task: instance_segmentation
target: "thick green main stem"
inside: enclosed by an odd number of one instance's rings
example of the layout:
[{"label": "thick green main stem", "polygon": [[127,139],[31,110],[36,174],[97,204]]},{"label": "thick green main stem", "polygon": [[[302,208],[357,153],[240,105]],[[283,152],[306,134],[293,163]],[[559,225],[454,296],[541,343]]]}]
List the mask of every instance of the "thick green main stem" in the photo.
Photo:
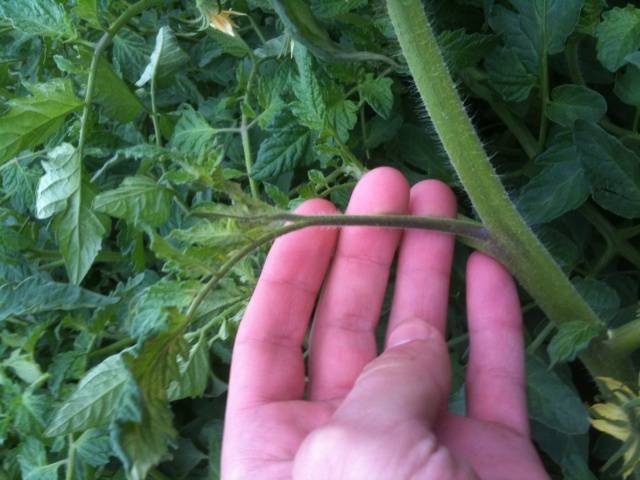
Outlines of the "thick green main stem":
[{"label": "thick green main stem", "polygon": [[[577,320],[600,325],[601,321],[575,289],[546,249],[542,245],[516,210],[494,170],[456,90],[420,0],[387,0],[388,11],[406,60],[426,108],[447,153],[479,216],[502,252],[501,259],[547,315],[557,324]],[[621,358],[603,342],[595,341],[581,358],[592,374],[613,376],[627,380],[634,377],[628,361]]]}]

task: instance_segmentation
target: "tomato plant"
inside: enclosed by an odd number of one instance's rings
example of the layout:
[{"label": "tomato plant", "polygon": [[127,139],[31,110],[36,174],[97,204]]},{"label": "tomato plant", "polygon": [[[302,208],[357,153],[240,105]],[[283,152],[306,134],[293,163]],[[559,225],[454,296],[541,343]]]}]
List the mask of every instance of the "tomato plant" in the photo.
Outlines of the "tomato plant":
[{"label": "tomato plant", "polygon": [[[429,228],[454,233],[459,237],[450,302],[450,350],[456,376],[450,408],[461,409],[467,344],[461,269],[471,248],[488,251],[506,265],[522,285],[527,340],[530,421],[534,438],[552,478],[617,478],[638,474],[640,432],[637,427],[640,257],[640,131],[640,9],[631,2],[594,0],[231,0],[0,0],[0,321],[0,479],[218,478],[221,429],[232,341],[270,241],[283,233],[314,224]],[[286,212],[308,198],[324,196],[343,208],[355,183],[367,170],[380,165],[394,165],[412,182],[434,177],[451,184],[459,195],[462,214],[457,220],[382,215],[298,217]]]}]

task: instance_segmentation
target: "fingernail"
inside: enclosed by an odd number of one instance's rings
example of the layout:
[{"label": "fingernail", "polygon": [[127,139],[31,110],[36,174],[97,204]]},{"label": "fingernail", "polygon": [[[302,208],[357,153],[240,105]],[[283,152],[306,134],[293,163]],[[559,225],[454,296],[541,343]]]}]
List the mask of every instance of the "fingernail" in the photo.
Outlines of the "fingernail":
[{"label": "fingernail", "polygon": [[411,319],[401,322],[390,334],[387,341],[387,347],[392,348],[412,341],[421,340],[429,340],[441,336],[440,332],[426,321],[421,319]]}]

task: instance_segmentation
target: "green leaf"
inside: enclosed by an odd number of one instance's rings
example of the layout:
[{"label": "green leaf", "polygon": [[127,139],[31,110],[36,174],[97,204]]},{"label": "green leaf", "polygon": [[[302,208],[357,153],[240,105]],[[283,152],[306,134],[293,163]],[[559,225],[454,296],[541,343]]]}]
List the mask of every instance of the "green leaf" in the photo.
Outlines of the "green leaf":
[{"label": "green leaf", "polygon": [[[538,447],[543,451],[557,464],[561,466],[570,465],[573,467],[577,467],[577,462],[570,462],[568,458],[575,457],[587,459],[589,450],[589,439],[588,434],[574,435],[568,435],[557,431],[543,425],[533,420],[531,423],[532,438]],[[592,480],[591,476],[578,477],[581,480]],[[563,480],[569,480],[569,478],[563,478]],[[583,473],[579,469],[577,472]]]},{"label": "green leaf", "polygon": [[551,100],[547,106],[546,114],[549,119],[560,125],[568,127],[572,127],[576,120],[580,119],[591,122],[596,123],[604,116],[607,110],[607,103],[603,96],[597,92],[581,85],[563,85],[553,89],[551,96]]},{"label": "green leaf", "polygon": [[293,170],[297,166],[305,162],[311,154],[312,134],[310,130],[302,126],[289,115],[280,113],[276,118],[270,132],[270,136],[261,143],[257,156],[257,160],[253,167],[252,176],[259,180],[263,180],[275,177],[285,172]]},{"label": "green leaf", "polygon": [[399,128],[390,145],[390,149],[393,153],[394,157],[400,162],[425,172],[429,178],[439,179],[451,184],[456,181],[456,177],[446,154],[442,148],[440,141],[434,134],[426,130],[424,126],[418,126],[410,123],[406,123]]},{"label": "green leaf", "polygon": [[624,73],[616,77],[614,92],[624,103],[632,106],[639,107],[640,105],[640,68],[633,64],[628,64]]},{"label": "green leaf", "polygon": [[252,53],[251,49],[240,36],[231,36],[217,30],[208,30],[208,35],[214,39],[217,44],[221,47],[223,52],[235,57],[240,58],[246,57]]},{"label": "green leaf", "polygon": [[602,12],[607,5],[606,0],[585,0],[585,4],[582,10],[579,22],[576,31],[586,35],[593,35],[596,28],[600,23],[601,16]]},{"label": "green leaf", "polygon": [[186,154],[192,154],[198,156],[211,149],[215,146],[214,140],[217,133],[216,129],[212,127],[202,114],[194,110],[188,106],[183,112],[175,128],[170,142],[170,146]]},{"label": "green leaf", "polygon": [[592,197],[602,207],[624,218],[635,218],[640,217],[640,158],[614,137],[605,132],[598,126],[584,122],[578,121],[574,128],[574,142],[577,148],[579,158],[583,165],[591,186]]},{"label": "green leaf", "polygon": [[169,319],[172,311],[181,310],[187,307],[199,291],[197,282],[171,280],[165,278],[143,290],[131,305],[127,327],[130,335],[135,338],[144,338],[167,330]]},{"label": "green leaf", "polygon": [[463,29],[441,31],[438,35],[438,43],[442,51],[448,66],[454,74],[467,68],[476,66],[495,49],[497,42],[497,37],[494,35],[488,35],[475,32],[469,34]]},{"label": "green leaf", "polygon": [[598,480],[596,476],[592,473],[586,460],[576,455],[568,455],[564,460],[562,466],[563,470],[564,480]]},{"label": "green leaf", "polygon": [[110,227],[110,222],[107,216],[97,214],[92,210],[91,206],[95,197],[95,193],[91,185],[83,180],[75,193],[70,197],[65,212],[57,215],[53,225],[59,247],[65,262],[67,273],[72,283],[79,284],[87,273],[101,249],[103,237],[107,234]]},{"label": "green leaf", "polygon": [[353,102],[344,98],[340,98],[329,105],[326,114],[327,122],[335,132],[340,142],[347,143],[351,131],[357,122],[357,118],[358,106]]},{"label": "green leaf", "polygon": [[105,429],[88,429],[75,441],[75,446],[78,457],[82,462],[95,467],[99,467],[108,463],[110,458],[114,453],[111,447],[111,443],[108,431]]},{"label": "green leaf", "polygon": [[62,465],[56,461],[56,463],[48,465],[35,468],[28,473],[24,478],[24,480],[58,480],[58,471]]},{"label": "green leaf", "polygon": [[144,480],[151,469],[161,462],[170,458],[168,446],[176,438],[177,433],[173,426],[173,415],[168,404],[157,400],[145,401],[145,406],[143,419],[141,423],[130,422],[120,427],[115,442],[115,453],[122,462],[128,479],[135,480]]},{"label": "green leaf", "polygon": [[43,394],[35,394],[27,389],[16,399],[18,403],[13,422],[15,428],[24,435],[31,435],[41,437],[43,431],[45,426],[46,419],[50,417],[51,398]]},{"label": "green leaf", "polygon": [[630,54],[625,57],[625,61],[630,65],[640,68],[640,51],[637,51]]},{"label": "green leaf", "polygon": [[[106,114],[111,118],[121,123],[128,123],[132,121],[142,112],[144,107],[138,98],[132,92],[125,82],[116,75],[107,61],[101,58],[98,63],[95,85],[95,95],[94,100],[102,106]],[[90,57],[88,55],[86,59],[87,63]]]},{"label": "green leaf", "polygon": [[295,53],[295,57],[299,73],[298,77],[294,83],[293,88],[295,94],[298,101],[292,105],[292,110],[295,116],[306,126],[313,129],[322,129],[324,122],[327,109],[320,84],[313,70],[313,59],[304,47],[297,46]]},{"label": "green leaf", "polygon": [[268,196],[273,202],[275,206],[284,209],[288,209],[290,200],[288,195],[281,190],[276,186],[269,183],[263,182],[265,192]]},{"label": "green leaf", "polygon": [[9,358],[2,362],[2,365],[12,370],[14,374],[24,382],[28,384],[31,384],[39,379],[43,374],[39,364],[34,361],[31,355],[23,354],[19,354],[18,350],[14,350]]},{"label": "green leaf", "polygon": [[485,65],[488,71],[489,80],[494,89],[506,100],[510,102],[518,102],[526,100],[529,96],[536,83],[536,78],[533,74],[529,73],[512,48],[498,48],[486,58]]},{"label": "green leaf", "polygon": [[57,79],[47,83],[28,85],[31,96],[18,98],[8,101],[9,112],[0,118],[0,165],[22,151],[46,142],[49,138],[61,128],[67,115],[81,107],[82,103],[74,94],[70,81]]},{"label": "green leaf", "polygon": [[19,463],[21,472],[24,476],[31,470],[39,466],[43,466],[47,463],[46,452],[43,444],[38,439],[31,437],[27,437],[19,446],[19,454],[16,459]]},{"label": "green leaf", "polygon": [[48,153],[49,161],[42,163],[45,173],[39,180],[36,203],[36,214],[39,219],[45,219],[57,213],[63,212],[67,207],[68,200],[79,188],[82,174],[80,161],[73,146],[69,144],[63,144]]},{"label": "green leaf", "polygon": [[614,72],[624,65],[626,56],[634,52],[640,48],[640,9],[630,4],[623,8],[615,7],[607,11],[603,15],[603,20],[597,28],[595,33],[597,40],[597,54],[599,62],[610,71]]},{"label": "green leaf", "polygon": [[[172,272],[184,277],[202,277],[211,273],[212,266],[209,263],[213,256],[206,258],[199,258],[192,254],[187,254],[182,249],[175,246],[169,241],[161,236],[154,233],[151,238],[150,250],[155,254],[158,259],[164,261],[163,270],[168,272]],[[158,317],[158,321],[163,317]]]},{"label": "green leaf", "polygon": [[313,13],[319,17],[326,18],[334,17],[345,14],[362,7],[368,5],[368,0],[311,0],[311,6]]},{"label": "green leaf", "polygon": [[574,435],[587,432],[589,428],[589,419],[587,411],[577,393],[571,388],[553,371],[549,371],[546,365],[537,356],[527,356],[527,374],[529,417],[554,430]]},{"label": "green leaf", "polygon": [[180,374],[178,379],[171,382],[168,392],[168,397],[170,401],[175,401],[187,398],[192,398],[199,397],[203,395],[208,383],[210,370],[209,361],[208,343],[205,336],[201,335],[196,344],[190,348],[188,358],[178,357],[178,365]]},{"label": "green leaf", "polygon": [[617,292],[605,283],[594,279],[584,278],[579,278],[571,280],[575,287],[593,310],[603,321],[608,322],[614,318],[619,310],[621,301]]},{"label": "green leaf", "polygon": [[133,379],[128,369],[124,364],[120,355],[114,355],[104,360],[88,372],[78,385],[75,391],[56,412],[47,429],[46,435],[52,437],[85,430],[106,425],[113,421],[115,413],[119,407],[120,402],[127,389],[136,389]]},{"label": "green leaf", "polygon": [[67,311],[104,306],[115,303],[119,300],[114,297],[107,297],[73,285],[55,282],[39,276],[33,276],[19,283],[4,283],[0,288],[0,321],[12,316],[30,315],[50,311]]},{"label": "green leaf", "polygon": [[595,326],[589,323],[582,321],[570,321],[560,325],[556,334],[552,339],[547,349],[551,362],[551,369],[555,364],[575,360],[578,354],[587,348],[592,339],[603,333],[604,326]]},{"label": "green leaf", "polygon": [[33,168],[27,168],[20,160],[13,163],[5,165],[1,172],[2,184],[2,188],[5,194],[10,196],[11,205],[21,213],[26,213],[35,209],[36,194],[37,186],[41,173],[39,169]]},{"label": "green leaf", "polygon": [[[111,118],[121,123],[127,123],[133,121],[142,111],[144,107],[138,98],[132,92],[127,84],[118,76],[114,72],[110,64],[101,57],[97,65],[96,75],[94,81],[94,101],[101,105],[107,115]],[[64,72],[77,74],[83,83],[88,82],[88,75],[94,52],[82,47],[78,57],[70,61],[63,57],[59,56],[54,57],[59,68]]]},{"label": "green leaf", "polygon": [[38,217],[43,219],[56,214],[53,226],[60,249],[63,256],[69,277],[73,283],[80,283],[93,263],[101,248],[102,239],[106,234],[110,224],[107,217],[95,213],[91,208],[95,193],[92,186],[84,180],[80,160],[74,148],[68,144],[63,144],[49,153],[49,162],[42,162],[46,173],[39,181],[36,208]]},{"label": "green leaf", "polygon": [[567,39],[577,25],[584,0],[508,0],[515,10],[511,10],[499,5],[495,6],[489,19],[489,23],[495,31],[503,36],[506,45],[514,51],[530,73],[539,75],[539,68],[544,56],[550,55],[562,52]]},{"label": "green leaf", "polygon": [[570,273],[581,259],[581,254],[576,244],[566,235],[548,226],[544,226],[537,233],[540,240],[547,250],[548,250],[565,273]]},{"label": "green leaf", "polygon": [[585,202],[590,193],[589,184],[582,166],[579,160],[571,160],[549,165],[540,173],[529,181],[521,190],[517,202],[518,209],[530,224],[546,223],[568,212],[577,208]]},{"label": "green leaf", "polygon": [[74,13],[84,20],[86,20],[92,27],[101,28],[98,12],[98,0],[77,0],[75,8],[73,9]]},{"label": "green leaf", "polygon": [[140,78],[148,63],[152,50],[147,43],[144,37],[127,28],[124,28],[113,38],[112,61],[115,71],[129,81],[134,82]]},{"label": "green leaf", "polygon": [[393,84],[393,80],[387,77],[375,77],[372,75],[368,75],[364,82],[360,84],[360,91],[363,98],[371,107],[375,111],[383,118],[388,119],[390,115],[394,100],[391,88]]},{"label": "green leaf", "polygon": [[77,34],[74,27],[64,9],[65,8],[54,0],[3,0],[0,3],[0,18],[4,18],[16,29],[28,34],[54,38],[55,39],[70,39],[75,38]]},{"label": "green leaf", "polygon": [[189,62],[189,57],[180,47],[172,31],[169,27],[165,26],[160,28],[156,38],[156,42],[155,47],[151,55],[149,63],[136,84],[139,88],[152,81],[160,81],[169,79],[181,69]]},{"label": "green leaf", "polygon": [[[198,475],[199,466],[204,461],[208,462],[211,461],[210,456],[205,454],[194,443],[191,439],[186,439],[182,437],[178,439],[178,445],[176,450],[173,454],[173,461],[164,472],[171,478],[176,479],[190,479]],[[210,467],[208,473],[210,479],[216,479],[220,476],[214,474]]]},{"label": "green leaf", "polygon": [[169,456],[169,447],[176,439],[177,433],[173,426],[173,415],[167,399],[167,391],[171,383],[179,378],[180,374],[178,359],[185,354],[187,346],[180,329],[185,319],[176,314],[171,319],[172,324],[169,330],[146,342],[136,358],[127,354],[126,361],[140,387],[144,401],[143,417],[140,421],[125,422],[118,425],[113,437],[116,453],[124,465],[128,478],[135,480],[144,480],[149,470]]},{"label": "green leaf", "polygon": [[171,210],[172,191],[164,187],[151,178],[142,176],[126,177],[117,189],[101,193],[94,199],[93,206],[95,211],[104,213],[116,218],[122,219],[132,224],[139,225],[143,224],[154,227],[162,225],[168,220]]}]

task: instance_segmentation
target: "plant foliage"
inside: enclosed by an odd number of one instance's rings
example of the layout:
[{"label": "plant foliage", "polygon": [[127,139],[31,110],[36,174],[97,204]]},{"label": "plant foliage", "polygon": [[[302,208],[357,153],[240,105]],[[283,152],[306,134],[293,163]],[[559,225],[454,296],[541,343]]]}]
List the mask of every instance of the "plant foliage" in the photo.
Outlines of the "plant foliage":
[{"label": "plant foliage", "polygon": [[[370,167],[392,165],[413,182],[438,177],[456,188],[464,215],[475,216],[427,117],[420,110],[383,3],[376,0],[304,1],[292,17],[291,2],[259,0],[221,1],[222,11],[194,0],[144,0],[145,6],[120,23],[119,18],[133,3],[122,0],[0,0],[0,265],[0,479],[218,479],[219,451],[232,341],[266,252],[260,248],[235,265],[213,291],[196,302],[207,281],[229,258],[271,230],[273,226],[239,222],[223,215],[261,215],[320,196],[344,208],[355,183]],[[606,326],[601,329],[570,318],[557,330],[524,293],[530,413],[534,439],[553,478],[616,478],[632,474],[639,460],[634,417],[621,435],[612,426],[623,407],[611,399],[619,389],[626,404],[636,399],[637,386],[604,377],[603,397],[596,397],[594,382],[574,360],[593,340],[624,328],[625,354],[638,345],[640,318],[636,318],[640,283],[640,44],[640,8],[631,2],[592,0],[431,0],[426,2],[447,62],[495,166],[517,208]],[[460,394],[466,358],[462,271],[469,249],[458,244],[450,308],[451,355],[456,375],[453,403]],[[597,430],[589,432],[589,403]]]}]

